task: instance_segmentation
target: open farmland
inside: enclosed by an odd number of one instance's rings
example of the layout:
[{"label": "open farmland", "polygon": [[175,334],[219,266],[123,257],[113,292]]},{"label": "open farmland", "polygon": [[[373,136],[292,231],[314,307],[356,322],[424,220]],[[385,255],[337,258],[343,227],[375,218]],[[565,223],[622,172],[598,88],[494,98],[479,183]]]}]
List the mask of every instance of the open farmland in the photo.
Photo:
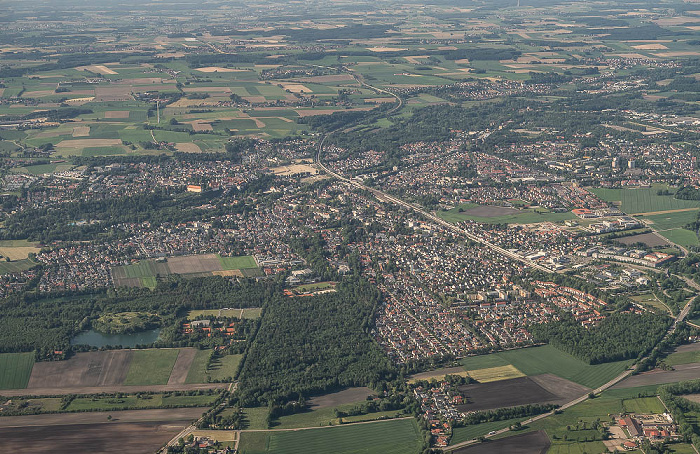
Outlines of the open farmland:
[{"label": "open farmland", "polygon": [[26,388],[34,365],[34,353],[0,353],[0,389],[17,389]]},{"label": "open farmland", "polygon": [[179,349],[152,349],[150,350],[138,350],[133,352],[133,358],[123,383],[126,385],[151,385],[168,384],[168,382],[179,354]]},{"label": "open farmland", "polygon": [[158,276],[164,277],[173,274],[194,277],[213,275],[253,275],[259,272],[255,259],[249,256],[233,257],[223,257],[217,254],[194,255],[171,257],[166,260],[144,260],[128,265],[117,266],[112,268],[112,275],[116,286],[145,287],[155,287]]},{"label": "open farmland", "polygon": [[671,210],[688,210],[700,207],[700,201],[684,200],[677,199],[670,195],[657,195],[657,190],[667,188],[666,186],[660,187],[642,188],[608,189],[600,188],[594,188],[590,190],[603,200],[617,204],[622,211],[628,214],[636,214],[643,213],[649,216],[662,215],[667,213],[656,213]]},{"label": "open farmland", "polygon": [[551,346],[547,345],[539,347],[533,347],[515,350],[511,350],[483,356],[468,357],[462,360],[463,367],[469,371],[485,367],[494,367],[498,364],[504,365],[511,364],[521,372],[528,376],[550,373],[590,388],[595,388],[605,383],[616,376],[632,363],[627,361],[590,365]]},{"label": "open farmland", "polygon": [[590,389],[561,378],[551,374],[537,375],[539,376],[517,378],[487,383],[480,383],[461,386],[459,390],[466,395],[467,399],[465,404],[458,407],[461,412],[486,410],[530,404],[552,403],[561,404],[586,394]]},{"label": "open farmland", "polygon": [[489,224],[498,224],[502,223],[515,224],[527,224],[547,222],[560,222],[565,220],[574,219],[575,215],[569,212],[561,213],[555,213],[543,208],[533,209],[515,209],[511,208],[486,206],[472,207],[467,206],[461,213],[459,207],[446,211],[439,211],[438,216],[447,221],[455,223],[468,220]]},{"label": "open farmland", "polygon": [[462,448],[452,452],[459,454],[498,454],[502,453],[523,454],[545,454],[548,450],[551,444],[548,435],[543,431],[537,431],[479,444],[475,446]]},{"label": "open farmland", "polygon": [[113,351],[78,353],[74,357],[64,361],[40,362],[35,364],[28,385],[28,389],[39,388],[90,387],[119,385],[123,383],[132,361],[134,351],[127,350],[113,350]]},{"label": "open farmland", "polygon": [[428,380],[435,379],[439,380],[443,378],[447,375],[456,375],[466,377],[470,377],[480,383],[484,383],[503,380],[507,380],[526,376],[512,365],[507,364],[499,366],[479,369],[471,369],[467,370],[457,367],[440,369],[433,371],[416,374],[410,377],[409,383],[419,380]]},{"label": "open farmland", "polygon": [[18,426],[12,427],[0,427],[0,436],[3,441],[3,448],[9,452],[49,452],[61,454],[69,454],[84,451],[86,440],[90,440],[90,449],[100,453],[154,452],[163,444],[179,432],[193,420],[202,414],[202,408],[189,408],[190,409],[146,410],[103,413],[80,413],[68,415],[45,415],[25,417],[2,418],[9,422],[13,422]]},{"label": "open farmland", "polygon": [[241,309],[233,308],[223,308],[221,309],[216,309],[194,310],[190,311],[187,316],[188,320],[193,320],[199,317],[233,317],[241,319],[253,319],[261,317],[262,308],[245,308]]},{"label": "open farmland", "polygon": [[[609,420],[610,415],[626,412],[647,413],[662,413],[664,409],[657,397],[637,397],[640,392],[653,392],[654,389],[640,388],[625,390],[608,390],[595,399],[590,399],[567,409],[562,412],[529,424],[526,430],[531,431],[545,431],[552,444],[548,452],[562,453],[608,452],[601,439],[600,432],[590,427],[595,420],[604,421]],[[508,434],[500,440],[509,440],[521,436]],[[488,442],[480,446],[486,447],[496,442]]]},{"label": "open farmland", "polygon": [[421,445],[420,433],[413,417],[405,419],[344,426],[293,431],[268,432],[263,436],[258,433],[242,432],[240,450],[242,454],[274,453],[279,454],[323,454],[332,452],[336,454],[374,453],[391,454],[404,454],[418,451]]}]

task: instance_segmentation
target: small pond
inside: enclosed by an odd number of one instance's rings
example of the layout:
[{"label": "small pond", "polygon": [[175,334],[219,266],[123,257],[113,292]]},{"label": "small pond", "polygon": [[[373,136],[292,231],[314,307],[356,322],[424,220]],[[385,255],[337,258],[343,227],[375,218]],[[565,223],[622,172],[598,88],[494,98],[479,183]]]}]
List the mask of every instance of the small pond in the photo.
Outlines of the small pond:
[{"label": "small pond", "polygon": [[86,344],[94,347],[115,346],[120,345],[127,348],[132,348],[138,345],[152,345],[158,338],[160,333],[160,329],[154,329],[135,333],[125,334],[108,334],[102,333],[92,330],[80,333],[71,340],[71,344],[76,345],[81,344]]}]

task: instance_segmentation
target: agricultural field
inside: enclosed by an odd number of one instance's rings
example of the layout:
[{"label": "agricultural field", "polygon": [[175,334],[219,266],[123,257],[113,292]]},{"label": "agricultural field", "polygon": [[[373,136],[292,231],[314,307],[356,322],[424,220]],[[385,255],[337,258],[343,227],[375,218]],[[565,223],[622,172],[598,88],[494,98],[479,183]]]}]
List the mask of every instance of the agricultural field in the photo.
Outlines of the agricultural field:
[{"label": "agricultural field", "polygon": [[28,270],[36,266],[36,263],[29,259],[20,259],[22,260],[10,261],[0,261],[0,274],[6,274],[18,272]]},{"label": "agricultural field", "polygon": [[35,356],[33,352],[27,353],[0,353],[0,389],[19,389],[26,388],[35,362]]},{"label": "agricultural field", "polygon": [[[95,412],[68,414],[25,416],[2,419],[7,420],[8,426],[0,427],[0,436],[5,450],[9,452],[50,452],[60,454],[74,453],[85,445],[85,440],[89,439],[92,446],[99,446],[100,453],[115,454],[126,452],[154,452],[199,416],[202,411],[201,407],[182,409],[123,411],[109,413]],[[22,427],[16,427],[18,422],[26,424]]]},{"label": "agricultural field", "polygon": [[132,362],[133,351],[127,350],[112,350],[110,351],[79,353],[67,360],[61,361],[39,362],[34,365],[27,387],[29,389],[62,388],[74,388],[122,385]]},{"label": "agricultural field", "polygon": [[113,411],[127,409],[152,408],[170,407],[174,408],[181,407],[206,407],[211,405],[218,397],[218,393],[189,396],[188,395],[154,394],[127,395],[116,397],[80,397],[73,399],[64,411]]},{"label": "agricultural field", "polygon": [[457,454],[497,454],[506,452],[514,454],[524,454],[552,452],[547,450],[551,445],[549,438],[545,432],[541,431],[536,431],[501,439],[484,443],[471,447],[467,447],[453,451]]},{"label": "agricultural field", "polygon": [[[684,200],[677,199],[670,195],[657,195],[658,189],[668,189],[668,186],[662,185],[656,185],[650,188],[632,188],[618,189],[592,188],[591,191],[604,200],[619,206],[622,211],[630,215],[643,213],[647,216],[653,216],[652,221],[656,219],[663,223],[660,219],[669,213],[661,213],[659,212],[674,211],[679,210],[676,213],[697,213],[697,208],[700,208],[700,201]],[[673,221],[667,221],[673,223],[673,225],[677,224]],[[688,215],[684,214],[682,220]]]},{"label": "agricultural field", "polygon": [[361,404],[365,401],[358,401],[358,402],[317,409],[286,416],[282,416],[277,419],[272,421],[270,428],[277,429],[289,429],[307,427],[318,427],[345,424],[352,422],[358,422],[399,417],[404,416],[403,412],[395,410],[371,413],[353,416],[339,418],[335,416],[335,411],[349,411],[357,405]]},{"label": "agricultural field", "polygon": [[450,440],[450,444],[455,444],[478,438],[478,437],[487,435],[489,432],[498,430],[509,427],[517,422],[523,421],[526,418],[515,418],[506,420],[489,422],[480,424],[454,428],[452,437]]},{"label": "agricultural field", "polygon": [[242,432],[239,448],[241,454],[260,454],[264,453],[295,454],[319,454],[331,452],[338,454],[372,453],[399,454],[418,452],[421,445],[421,436],[414,418],[405,419],[336,427],[294,431],[287,431],[260,433]]},{"label": "agricultural field", "polygon": [[176,349],[152,349],[150,350],[138,350],[133,352],[133,357],[126,376],[124,380],[124,385],[162,385],[167,384],[180,351]]},{"label": "agricultural field", "polygon": [[533,347],[507,351],[486,355],[465,358],[461,362],[466,371],[507,365],[511,365],[524,374],[530,376],[550,373],[592,389],[596,388],[618,375],[630,365],[632,361],[625,361],[592,365],[587,364],[549,345]]},{"label": "agricultural field", "polygon": [[150,259],[141,261],[133,264],[119,266],[112,268],[112,275],[116,286],[145,287],[154,288],[159,277],[163,277],[173,274],[181,275],[187,277],[197,277],[214,275],[229,276],[251,276],[259,273],[259,269],[253,257],[248,256],[234,257],[222,257],[217,254],[204,254],[168,258],[167,261]]},{"label": "agricultural field", "polygon": [[562,404],[586,394],[590,389],[551,374],[545,374],[537,376],[517,378],[487,383],[480,383],[461,386],[459,390],[467,397],[465,403],[457,408],[463,412],[486,410],[523,405],[549,403]]},{"label": "agricultural field", "polygon": [[416,374],[410,377],[409,384],[419,380],[428,380],[435,379],[439,380],[448,375],[468,376],[480,383],[485,383],[522,377],[526,376],[511,364],[497,366],[479,369],[473,369],[465,370],[459,367],[439,369],[434,371]]},{"label": "agricultural field", "polygon": [[0,258],[8,258],[12,261],[24,260],[28,258],[29,254],[34,254],[40,251],[40,248],[38,244],[23,240],[6,240],[4,241],[0,241]]},{"label": "agricultural field", "polygon": [[227,381],[236,377],[243,355],[227,355],[213,360],[211,364],[207,367],[208,362],[212,352],[211,350],[198,350],[192,362],[186,377],[185,383],[207,383],[211,381]]},{"label": "agricultural field", "polygon": [[471,220],[482,223],[495,224],[505,223],[512,224],[529,224],[545,222],[561,222],[571,219],[576,219],[575,215],[569,212],[561,213],[554,213],[544,208],[530,209],[520,209],[499,207],[483,206],[475,206],[472,204],[468,204],[445,211],[438,212],[438,216],[447,221],[455,223],[468,220]]},{"label": "agricultural field", "polygon": [[241,309],[227,308],[221,309],[193,310],[188,313],[187,318],[189,320],[193,320],[199,317],[233,317],[241,319],[255,319],[260,317],[262,312],[262,308],[245,308]]},{"label": "agricultural field", "polygon": [[672,310],[664,303],[654,296],[654,294],[650,292],[638,295],[632,296],[631,299],[646,306],[650,306],[661,311],[670,315],[672,314]]},{"label": "agricultural field", "polygon": [[700,242],[696,233],[692,231],[684,229],[672,229],[658,232],[670,241],[683,247],[700,246]]},{"label": "agricultural field", "polygon": [[664,361],[667,365],[673,366],[696,363],[700,363],[700,346],[696,344],[691,344],[687,345],[678,346],[675,351],[666,357]]},{"label": "agricultural field", "polygon": [[[563,411],[563,412],[529,424],[526,430],[530,432],[544,430],[552,443],[549,452],[561,453],[606,452],[606,448],[601,440],[600,433],[591,427],[591,423],[597,420],[604,422],[610,421],[610,415],[626,412],[649,413],[664,413],[664,407],[656,397],[638,397],[640,392],[654,392],[648,388],[633,388],[635,389],[606,391],[601,396],[587,400]],[[513,437],[509,434],[504,436],[500,440],[507,440]]]}]

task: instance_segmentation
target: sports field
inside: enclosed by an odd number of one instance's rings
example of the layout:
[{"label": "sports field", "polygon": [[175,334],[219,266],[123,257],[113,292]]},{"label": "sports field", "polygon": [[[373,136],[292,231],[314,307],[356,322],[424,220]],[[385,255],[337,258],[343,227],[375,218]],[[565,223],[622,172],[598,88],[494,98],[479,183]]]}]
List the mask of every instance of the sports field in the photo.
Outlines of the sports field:
[{"label": "sports field", "polygon": [[167,384],[179,353],[179,349],[153,349],[149,350],[140,350],[134,351],[132,362],[123,385],[162,385]]},{"label": "sports field", "polygon": [[596,388],[618,375],[630,365],[632,361],[625,361],[593,365],[588,364],[551,346],[545,346],[535,347],[506,351],[493,354],[466,358],[461,361],[462,365],[467,371],[499,366],[511,365],[524,374],[529,376],[550,373],[590,388]]},{"label": "sports field", "polygon": [[324,454],[328,453],[343,454],[401,454],[418,452],[422,443],[417,424],[412,417],[400,420],[382,421],[373,423],[305,430],[261,433],[242,432],[239,448],[241,454],[259,454],[264,453],[287,454]]},{"label": "sports field", "polygon": [[659,189],[669,189],[664,185],[656,185],[650,188],[632,188],[618,189],[596,188],[591,189],[592,192],[602,199],[609,202],[619,202],[621,210],[628,214],[647,213],[653,213],[661,211],[676,210],[700,207],[700,201],[683,200],[675,199],[672,195],[662,196],[656,194]]},{"label": "sports field", "polygon": [[0,389],[23,389],[27,386],[35,360],[35,356],[33,352],[27,353],[0,353]]}]

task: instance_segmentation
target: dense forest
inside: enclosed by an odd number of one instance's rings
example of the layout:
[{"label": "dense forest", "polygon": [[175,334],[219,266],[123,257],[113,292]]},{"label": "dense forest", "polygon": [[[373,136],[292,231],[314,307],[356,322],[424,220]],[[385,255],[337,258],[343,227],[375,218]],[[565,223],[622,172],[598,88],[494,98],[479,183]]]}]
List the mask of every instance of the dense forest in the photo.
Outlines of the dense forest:
[{"label": "dense forest", "polygon": [[546,342],[574,356],[591,364],[596,364],[637,358],[647,353],[655,346],[665,333],[670,323],[670,319],[655,314],[647,313],[642,314],[614,313],[602,321],[598,326],[586,329],[569,315],[564,316],[560,321],[555,321],[544,324],[532,325],[530,330],[538,341]]},{"label": "dense forest", "polygon": [[349,386],[372,386],[382,380],[392,377],[395,372],[387,357],[378,347],[369,335],[374,311],[379,299],[378,290],[365,281],[355,277],[342,280],[336,287],[337,292],[312,297],[274,298],[264,306],[265,314],[255,340],[250,347],[240,374],[240,403],[245,406],[256,405],[277,405]]}]

